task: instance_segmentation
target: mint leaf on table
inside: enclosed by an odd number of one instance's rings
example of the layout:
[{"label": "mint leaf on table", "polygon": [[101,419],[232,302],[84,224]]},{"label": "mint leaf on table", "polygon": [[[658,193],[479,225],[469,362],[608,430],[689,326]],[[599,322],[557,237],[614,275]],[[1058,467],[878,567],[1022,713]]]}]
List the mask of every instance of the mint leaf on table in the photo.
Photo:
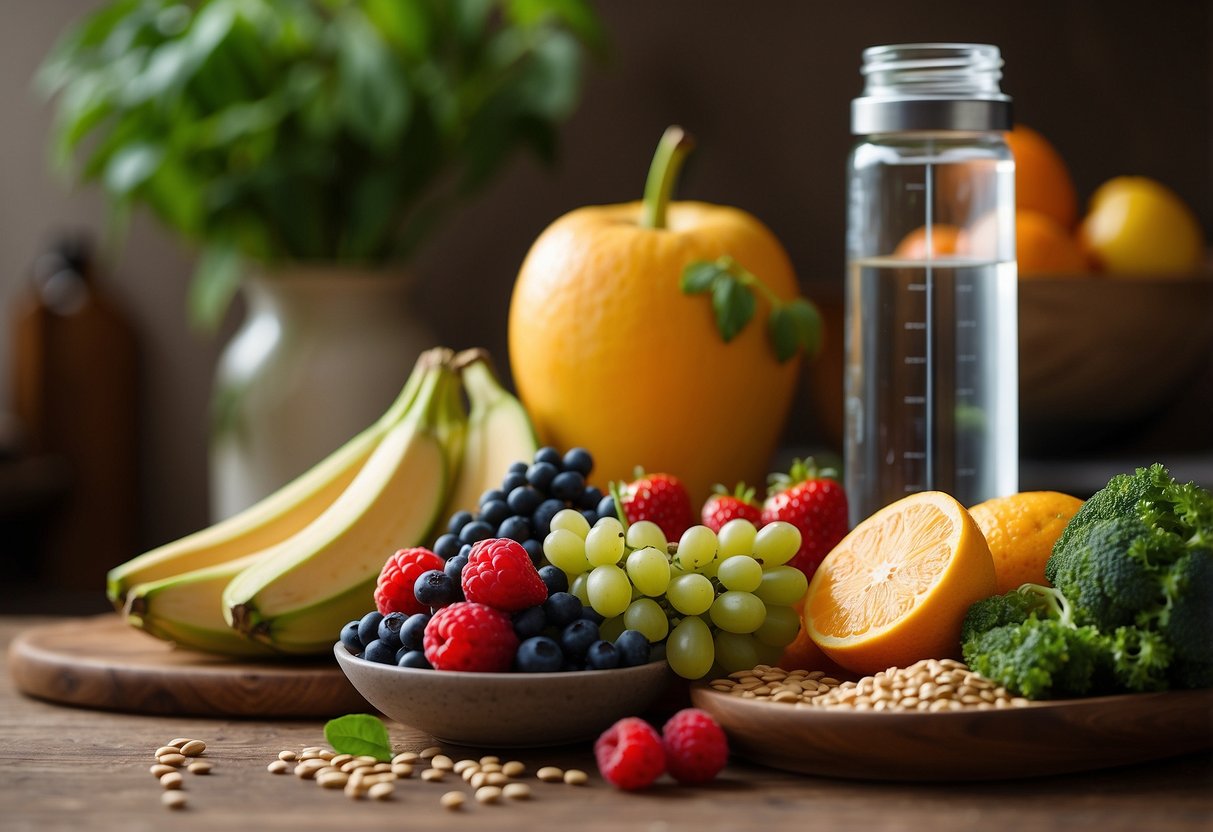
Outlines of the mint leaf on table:
[{"label": "mint leaf on table", "polygon": [[340,754],[351,754],[357,756],[368,755],[385,762],[393,758],[389,735],[385,726],[379,718],[366,714],[350,714],[330,720],[324,727],[325,738],[334,751]]}]

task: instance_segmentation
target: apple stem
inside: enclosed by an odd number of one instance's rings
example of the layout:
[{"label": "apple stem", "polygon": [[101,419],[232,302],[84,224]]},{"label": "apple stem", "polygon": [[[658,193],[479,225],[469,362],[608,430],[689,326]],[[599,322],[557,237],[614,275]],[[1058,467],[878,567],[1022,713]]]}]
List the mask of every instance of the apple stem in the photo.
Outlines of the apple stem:
[{"label": "apple stem", "polygon": [[665,229],[667,220],[667,210],[683,161],[694,145],[693,138],[679,127],[672,126],[667,128],[658,145],[649,170],[644,191],[641,227],[652,229]]}]

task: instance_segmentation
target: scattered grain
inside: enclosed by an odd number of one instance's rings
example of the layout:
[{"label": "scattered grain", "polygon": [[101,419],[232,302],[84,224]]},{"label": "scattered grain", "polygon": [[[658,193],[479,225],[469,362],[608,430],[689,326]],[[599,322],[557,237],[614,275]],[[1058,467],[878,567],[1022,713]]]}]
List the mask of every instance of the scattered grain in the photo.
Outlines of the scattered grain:
[{"label": "scattered grain", "polygon": [[431,768],[426,768],[421,774],[421,779],[427,782],[441,782],[444,778],[445,772],[439,769]]},{"label": "scattered grain", "polygon": [[475,793],[475,800],[480,803],[485,804],[496,803],[502,795],[501,788],[494,786],[484,786],[477,789]]},{"label": "scattered grain", "polygon": [[539,780],[546,782],[561,782],[564,778],[565,774],[563,770],[557,767],[551,766],[545,766],[538,770],[536,775]]},{"label": "scattered grain", "polygon": [[187,798],[184,792],[175,790],[164,792],[161,796],[161,802],[167,808],[173,810],[179,810],[185,808],[187,803]]},{"label": "scattered grain", "polygon": [[383,781],[374,784],[368,789],[367,794],[370,798],[377,800],[386,800],[390,798],[394,791],[394,785],[390,782]]},{"label": "scattered grain", "polygon": [[204,753],[207,747],[205,742],[198,740],[191,740],[180,747],[180,753],[187,757],[197,757]]},{"label": "scattered grain", "polygon": [[588,776],[586,772],[576,769],[569,769],[564,773],[563,782],[569,785],[585,785],[588,781]]},{"label": "scattered grain", "polygon": [[505,763],[500,771],[508,777],[514,778],[524,775],[526,771],[526,767],[524,763],[515,760]]},{"label": "scattered grain", "polygon": [[212,765],[208,762],[199,760],[193,762],[188,765],[187,770],[191,773],[197,775],[208,775],[212,770]]},{"label": "scattered grain", "polygon": [[519,800],[523,800],[530,799],[532,795],[531,789],[526,783],[514,782],[505,785],[502,789],[502,795],[508,799]]},{"label": "scattered grain", "polygon": [[450,791],[443,794],[439,801],[442,807],[452,811],[458,810],[464,805],[465,799],[465,795],[460,791]]}]

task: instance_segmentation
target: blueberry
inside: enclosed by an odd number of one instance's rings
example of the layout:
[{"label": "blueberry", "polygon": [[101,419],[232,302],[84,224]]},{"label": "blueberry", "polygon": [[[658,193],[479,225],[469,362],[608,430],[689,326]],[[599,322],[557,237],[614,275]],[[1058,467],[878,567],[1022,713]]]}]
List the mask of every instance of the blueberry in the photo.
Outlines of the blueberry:
[{"label": "blueberry", "polygon": [[639,666],[647,663],[650,659],[651,647],[646,637],[637,630],[624,630],[618,637],[615,642],[621,666],[626,667]]},{"label": "blueberry", "polygon": [[520,473],[525,475],[529,467],[528,463],[524,461],[516,461],[511,464],[507,470],[508,474]]},{"label": "blueberry", "polygon": [[384,616],[377,611],[373,611],[364,615],[359,623],[358,630],[358,636],[364,646],[378,638],[378,631],[379,625]]},{"label": "blueberry", "polygon": [[458,557],[470,558],[472,548],[472,544],[466,543],[461,546]]},{"label": "blueberry", "polygon": [[399,630],[399,639],[402,646],[411,650],[422,650],[424,633],[426,626],[429,622],[431,615],[424,613],[417,613],[409,617]]},{"label": "blueberry", "polygon": [[559,669],[562,672],[571,672],[584,671],[586,667],[584,662],[571,659],[566,659]]},{"label": "blueberry", "polygon": [[505,493],[498,489],[490,489],[484,492],[483,492],[478,501],[478,506],[482,507],[488,502],[496,500],[503,500],[505,497]]},{"label": "blueberry", "polygon": [[356,655],[362,652],[364,646],[358,634],[359,628],[359,621],[355,620],[348,623],[344,626],[340,632],[340,641],[350,653]]},{"label": "blueberry", "polygon": [[556,593],[567,593],[569,586],[567,575],[557,567],[550,565],[546,565],[538,569],[538,573],[548,589],[549,596]]},{"label": "blueberry", "polygon": [[544,500],[544,495],[534,488],[528,485],[524,485],[511,490],[506,500],[510,508],[516,515],[530,516]]},{"label": "blueberry", "polygon": [[401,653],[398,651],[396,663],[398,666],[418,669],[433,669],[423,652],[419,650],[413,650]]},{"label": "blueberry", "polygon": [[597,513],[600,517],[616,517],[616,509],[613,497],[609,494],[602,497],[597,507]]},{"label": "blueberry", "polygon": [[460,539],[463,543],[472,544],[492,537],[496,527],[482,520],[477,520],[470,523],[463,528],[460,533]]},{"label": "blueberry", "polygon": [[605,618],[591,607],[587,605],[583,606],[580,614],[580,618],[591,621],[596,625],[600,625],[604,622]]},{"label": "blueberry", "polygon": [[457,600],[457,584],[442,570],[428,570],[417,577],[414,586],[414,595],[419,604],[429,607],[440,607],[448,605]]},{"label": "blueberry", "polygon": [[565,471],[571,471],[579,473],[584,477],[588,476],[593,467],[594,461],[589,451],[581,447],[575,447],[565,453],[562,460],[562,465]]},{"label": "blueberry", "polygon": [[463,510],[453,514],[448,523],[448,532],[455,535],[459,534],[460,530],[474,519],[473,514],[469,511]]},{"label": "blueberry", "polygon": [[533,534],[540,538],[546,537],[550,530],[550,523],[555,514],[566,507],[562,501],[554,499],[549,499],[542,502],[531,517]]},{"label": "blueberry", "polygon": [[562,464],[562,456],[556,448],[550,446],[546,446],[539,449],[536,453],[534,459],[535,463],[544,463],[552,465],[558,469]]},{"label": "blueberry", "polygon": [[587,509],[580,512],[590,525],[591,527],[596,524],[600,517],[596,509]]},{"label": "blueberry", "polygon": [[463,570],[469,559],[465,554],[459,554],[446,561],[444,567],[444,571],[456,584],[460,583]]},{"label": "blueberry", "polygon": [[579,619],[582,611],[582,603],[577,597],[567,592],[553,592],[543,604],[544,611],[550,624],[559,627],[563,627]]},{"label": "blueberry", "polygon": [[508,495],[518,488],[526,485],[527,481],[525,471],[521,472],[513,472],[508,474],[503,480],[500,490]]},{"label": "blueberry", "polygon": [[558,468],[553,464],[549,462],[535,462],[528,470],[526,476],[529,483],[540,491],[547,492],[554,478],[560,473]]},{"label": "blueberry", "polygon": [[525,640],[519,645],[515,659],[516,669],[521,672],[554,672],[559,671],[564,663],[564,657],[559,646],[553,639],[543,636],[535,636]]},{"label": "blueberry", "polygon": [[434,545],[433,550],[437,555],[447,561],[458,554],[461,544],[457,533],[447,533],[439,537]]},{"label": "blueberry", "polygon": [[534,606],[512,614],[513,630],[521,641],[541,634],[548,623],[542,606]]},{"label": "blueberry", "polygon": [[396,658],[397,646],[381,639],[374,639],[366,647],[362,657],[368,661],[385,664],[396,664]]},{"label": "blueberry", "polygon": [[618,667],[621,661],[619,652],[615,645],[607,641],[600,640],[593,643],[587,651],[586,656],[587,669],[606,670]]},{"label": "blueberry", "polygon": [[499,525],[512,514],[510,507],[505,500],[493,500],[483,505],[478,519],[495,529]]},{"label": "blueberry", "polygon": [[512,516],[506,518],[497,529],[496,536],[500,538],[507,538],[522,543],[531,538],[531,525],[529,519],[525,517]]},{"label": "blueberry", "polygon": [[565,471],[557,475],[552,481],[550,490],[553,497],[570,502],[574,502],[582,496],[585,486],[584,478],[580,473],[573,471]]},{"label": "blueberry", "polygon": [[564,627],[560,635],[560,646],[567,657],[579,659],[584,657],[590,646],[599,639],[599,628],[594,622],[579,618]]},{"label": "blueberry", "polygon": [[531,538],[523,542],[523,547],[527,552],[532,562],[537,568],[543,562],[544,556],[542,542],[535,538]]},{"label": "blueberry", "polygon": [[394,649],[400,646],[399,632],[408,616],[402,612],[391,612],[382,618],[377,631],[378,639],[386,643]]},{"label": "blueberry", "polygon": [[584,510],[596,510],[603,497],[603,492],[595,486],[591,486],[587,485],[581,496],[577,502],[577,508]]}]

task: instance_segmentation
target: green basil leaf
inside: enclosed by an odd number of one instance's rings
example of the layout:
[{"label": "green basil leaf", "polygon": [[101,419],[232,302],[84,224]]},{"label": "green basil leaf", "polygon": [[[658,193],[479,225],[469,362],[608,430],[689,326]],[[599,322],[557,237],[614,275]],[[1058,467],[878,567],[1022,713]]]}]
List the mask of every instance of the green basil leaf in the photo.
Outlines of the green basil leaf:
[{"label": "green basil leaf", "polygon": [[325,739],[338,754],[368,755],[387,762],[393,757],[389,735],[382,721],[374,716],[366,714],[350,714],[328,721],[324,728]]},{"label": "green basil leaf", "polygon": [[716,281],[712,290],[712,301],[718,329],[724,341],[728,343],[740,332],[753,317],[756,307],[756,300],[753,292],[730,275]]},{"label": "green basil leaf", "polygon": [[685,267],[680,280],[680,289],[685,294],[699,294],[709,292],[717,278],[722,274],[728,275],[713,262],[709,261],[696,261]]}]

